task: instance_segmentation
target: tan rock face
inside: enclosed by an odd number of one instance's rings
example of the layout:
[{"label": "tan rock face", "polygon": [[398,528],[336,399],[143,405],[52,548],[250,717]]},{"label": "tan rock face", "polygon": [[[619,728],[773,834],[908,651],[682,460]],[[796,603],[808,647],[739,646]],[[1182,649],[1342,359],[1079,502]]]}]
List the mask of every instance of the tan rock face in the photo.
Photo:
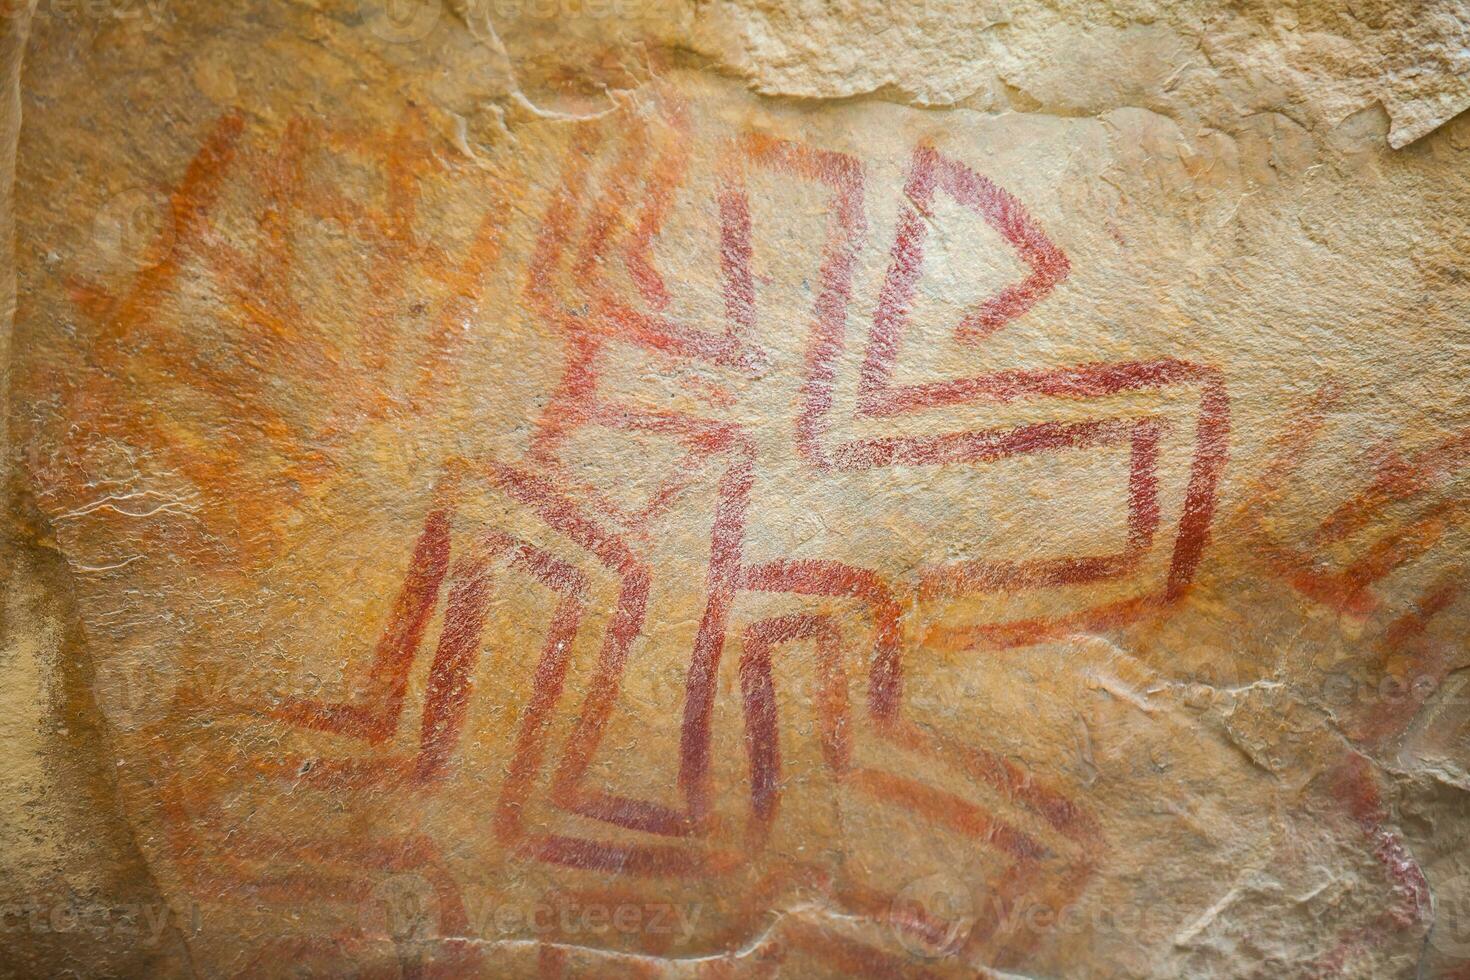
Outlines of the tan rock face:
[{"label": "tan rock face", "polygon": [[[79,952],[17,910],[4,921],[32,968],[69,958],[99,972],[152,942],[153,971],[182,975],[561,976],[1457,976],[1470,967],[1465,561],[1467,176],[1462,11],[1245,11],[788,7],[276,4],[35,13],[22,79],[10,412],[20,597],[53,593],[75,625],[74,653],[35,662],[46,719],[100,731],[80,740],[37,735],[62,773],[95,760],[94,821],[129,832],[132,865],[100,878],[145,889],[156,926]],[[53,854],[7,909],[84,890]],[[50,607],[16,599],[12,633],[37,643]],[[75,840],[83,823],[46,799]]]}]

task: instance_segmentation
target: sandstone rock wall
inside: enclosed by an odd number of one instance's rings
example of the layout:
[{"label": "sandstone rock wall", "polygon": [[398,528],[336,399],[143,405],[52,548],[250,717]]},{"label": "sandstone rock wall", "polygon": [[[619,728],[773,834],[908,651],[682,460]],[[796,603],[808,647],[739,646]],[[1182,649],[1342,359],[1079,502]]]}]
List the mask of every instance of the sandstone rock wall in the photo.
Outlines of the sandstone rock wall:
[{"label": "sandstone rock wall", "polygon": [[1467,528],[1467,275],[1470,10],[1458,3],[639,3],[629,0],[38,2],[6,17],[16,304],[8,335],[3,898],[4,958],[15,975],[710,976],[1457,977],[1470,970]]}]

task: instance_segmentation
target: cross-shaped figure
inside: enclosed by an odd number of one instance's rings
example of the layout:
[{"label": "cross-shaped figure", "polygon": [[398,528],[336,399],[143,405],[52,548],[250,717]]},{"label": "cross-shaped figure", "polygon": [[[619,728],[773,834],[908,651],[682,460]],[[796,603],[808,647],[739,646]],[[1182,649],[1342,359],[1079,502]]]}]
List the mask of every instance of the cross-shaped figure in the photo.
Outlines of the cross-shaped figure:
[{"label": "cross-shaped figure", "polygon": [[[603,131],[582,126],[568,153],[531,256],[524,289],[525,306],[562,336],[567,359],[522,461],[480,458],[449,463],[368,674],[349,703],[289,702],[273,712],[291,723],[381,743],[397,731],[412,667],[440,601],[445,612],[428,680],[416,756],[315,764],[309,777],[322,785],[427,785],[441,776],[460,741],[496,581],[516,575],[554,597],[496,812],[496,836],[524,858],[591,871],[658,878],[729,874],[759,854],[781,810],[782,766],[772,656],[785,645],[814,642],[819,695],[815,710],[823,760],[843,788],[999,852],[1012,864],[995,889],[1004,896],[1020,892],[1036,865],[1066,847],[1068,872],[1049,884],[1065,895],[1082,886],[1102,846],[1098,823],[1084,808],[997,753],[938,732],[904,710],[905,605],[895,584],[830,540],[826,556],[767,554],[752,495],[771,473],[836,488],[877,471],[975,466],[1017,456],[1121,447],[1128,455],[1126,543],[1118,552],[1013,561],[969,559],[920,565],[920,597],[1125,582],[1156,547],[1161,523],[1159,442],[1170,423],[1151,412],[915,433],[907,421],[919,413],[1051,399],[1072,403],[1181,388],[1199,393],[1194,447],[1161,586],[1066,615],[931,630],[926,642],[959,647],[1023,645],[1076,630],[1116,626],[1180,598],[1193,577],[1207,539],[1228,436],[1228,399],[1218,370],[1171,359],[1007,371],[922,383],[896,383],[936,198],[942,193],[982,219],[1015,250],[1028,273],[967,311],[954,331],[960,343],[981,343],[1044,299],[1069,273],[1069,262],[1012,195],[926,142],[914,149],[886,273],[866,341],[856,345],[849,325],[854,271],[866,239],[865,169],[856,157],[755,133],[719,137],[714,157],[722,315],[715,329],[682,315],[653,254],[690,167],[693,125],[686,106],[665,92],[652,121],[637,112],[593,203],[585,204]],[[697,588],[703,606],[685,667],[675,803],[591,785],[635,643],[645,633],[659,574],[644,547],[660,521],[712,468],[716,471],[706,567]],[[752,420],[740,400],[790,360],[769,346],[752,254],[759,236],[749,186],[755,176],[826,195],[825,228],[787,416]],[[711,734],[719,667],[730,636],[738,633],[750,795],[739,839],[717,832]],[[676,444],[683,457],[635,507],[574,473],[571,439],[589,432],[623,433]],[[660,409],[609,390],[607,365],[631,350],[737,379],[689,381],[708,410]],[[566,699],[572,652],[596,611],[601,627],[591,679],[560,746],[551,734]],[[864,704],[855,710],[848,701],[848,646],[838,607],[859,609],[868,627]],[[837,417],[838,373],[847,350],[862,350],[853,420]],[[547,765],[546,799],[578,828],[563,832],[531,813]],[[796,606],[736,626],[736,607],[753,596]],[[984,788],[1031,815],[1026,827],[1000,816],[979,798]],[[592,580],[616,581],[609,609],[589,609]],[[919,775],[936,767],[977,793],[956,793]],[[876,907],[891,899],[847,882],[854,905]],[[903,926],[922,932],[936,926],[917,917]],[[972,945],[989,937],[984,924],[968,936]],[[772,445],[788,462],[768,463]]]}]

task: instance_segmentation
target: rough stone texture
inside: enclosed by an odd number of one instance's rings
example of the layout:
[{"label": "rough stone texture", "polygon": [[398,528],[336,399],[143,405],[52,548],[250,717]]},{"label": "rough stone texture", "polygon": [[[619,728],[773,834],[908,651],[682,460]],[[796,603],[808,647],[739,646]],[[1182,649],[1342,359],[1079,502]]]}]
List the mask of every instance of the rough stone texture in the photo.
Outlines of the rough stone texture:
[{"label": "rough stone texture", "polygon": [[1470,975],[1470,651],[1466,644],[1467,281],[1470,17],[1462,4],[916,4],[464,0],[444,7],[346,2],[73,6],[48,1],[6,21],[8,52],[24,52],[13,198],[18,301],[8,353],[4,803],[4,963],[18,976],[742,976],[1453,977]]}]

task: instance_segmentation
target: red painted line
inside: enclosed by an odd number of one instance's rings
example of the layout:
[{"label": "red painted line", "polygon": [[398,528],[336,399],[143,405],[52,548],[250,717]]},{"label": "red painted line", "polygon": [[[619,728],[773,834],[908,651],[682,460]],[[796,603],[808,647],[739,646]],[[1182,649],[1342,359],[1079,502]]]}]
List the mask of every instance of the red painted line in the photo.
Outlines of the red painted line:
[{"label": "red painted line", "polygon": [[1029,835],[994,817],[981,808],[963,798],[912,779],[869,768],[856,768],[848,776],[852,784],[878,799],[901,805],[964,836],[984,841],[1016,859],[1032,861],[1048,856],[1049,852]]},{"label": "red painted line", "polygon": [[711,542],[711,557],[707,575],[708,602],[696,638],[686,682],[685,710],[681,735],[679,783],[688,800],[691,818],[697,822],[705,817],[709,804],[709,753],[711,722],[719,661],[721,657],[730,607],[741,578],[742,545],[748,500],[753,478],[753,450],[745,446],[721,480]]},{"label": "red painted line", "polygon": [[779,785],[781,764],[774,685],[772,677],[771,654],[773,646],[816,637],[820,692],[817,711],[824,761],[839,777],[847,772],[852,754],[847,732],[847,696],[839,630],[825,617],[803,614],[792,614],[756,622],[746,629],[740,671],[746,722],[745,738],[752,779],[752,847],[764,841],[774,821],[779,800]]},{"label": "red painted line", "polygon": [[408,571],[376,649],[375,658],[359,697],[367,703],[333,704],[307,700],[288,700],[275,711],[277,717],[309,729],[351,735],[377,745],[392,735],[397,728],[407,684],[407,676],[436,603],[441,585],[448,571],[450,511],[437,508],[429,514],[413,551]]},{"label": "red painted line", "polygon": [[901,697],[902,677],[901,608],[887,585],[873,572],[838,562],[812,559],[808,560],[782,560],[746,567],[743,587],[756,591],[852,597],[867,603],[872,613],[876,637],[873,663],[869,677],[869,711],[879,723],[896,718]]},{"label": "red painted line", "polygon": [[473,684],[473,670],[479,658],[485,618],[491,596],[491,563],[511,546],[502,534],[480,545],[455,570],[436,652],[428,677],[421,728],[417,775],[421,781],[437,777],[457,745]]},{"label": "red painted line", "polygon": [[956,331],[960,339],[975,340],[987,336],[1030,309],[1068,275],[1070,267],[1065,254],[1053,244],[1030,217],[1017,199],[984,177],[957,162],[935,154],[941,185],[960,203],[981,214],[1019,253],[1032,272],[1022,283],[1008,287],[967,314]]}]

